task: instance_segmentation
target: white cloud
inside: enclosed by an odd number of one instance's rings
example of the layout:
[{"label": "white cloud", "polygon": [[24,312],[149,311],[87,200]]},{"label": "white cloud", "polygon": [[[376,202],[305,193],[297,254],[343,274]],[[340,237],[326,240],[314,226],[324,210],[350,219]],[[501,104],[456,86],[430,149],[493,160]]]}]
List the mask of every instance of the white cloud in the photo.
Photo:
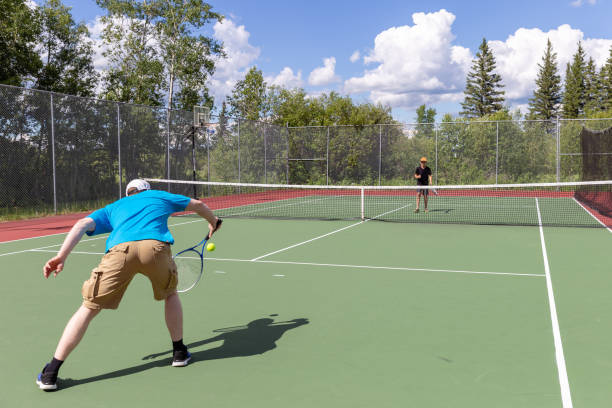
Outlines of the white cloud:
[{"label": "white cloud", "polygon": [[510,102],[527,98],[532,96],[538,72],[538,65],[541,61],[546,47],[547,39],[551,41],[553,49],[557,54],[558,71],[563,78],[566,64],[571,61],[577,49],[577,45],[580,40],[588,58],[592,57],[599,68],[605,63],[612,45],[612,40],[604,39],[595,39],[585,38],[583,32],[566,24],[545,32],[537,28],[528,29],[520,28],[504,41],[489,41],[497,63],[497,71],[501,76],[505,87],[506,97]]},{"label": "white cloud", "polygon": [[354,52],[353,53],[350,57],[350,62],[354,63],[360,59],[360,53],[358,50]]},{"label": "white cloud", "polygon": [[[344,82],[344,91],[350,94],[368,93],[373,102],[387,104],[393,107],[413,109],[422,104],[432,105],[443,102],[459,102],[463,100],[466,76],[476,52],[452,43],[455,38],[451,30],[455,15],[443,9],[433,13],[416,13],[412,15],[414,24],[390,28],[376,35],[374,49],[363,58],[366,64],[377,65],[371,69],[365,70],[362,76],[350,78]],[[582,31],[565,24],[545,32],[537,28],[519,28],[506,39],[488,42],[497,62],[496,72],[501,75],[507,101],[510,106],[523,108],[528,98],[532,96],[538,71],[538,66],[545,50],[547,39],[550,39],[556,53],[559,73],[563,78],[566,64],[571,61],[580,40],[588,58],[592,57],[599,68],[605,63],[612,43],[612,39],[586,38]]]},{"label": "white cloud", "polygon": [[584,4],[587,3],[591,5],[595,5],[597,2],[597,0],[586,0],[586,3],[585,0],[575,0],[570,3],[572,7],[580,7]]},{"label": "white cloud", "polygon": [[363,76],[350,78],[344,82],[344,90],[348,93],[358,93],[369,92],[371,101],[411,109],[421,104],[432,104],[444,101],[461,101],[466,74],[471,62],[472,56],[469,49],[451,44],[455,37],[450,29],[456,17],[451,13],[443,9],[433,13],[416,13],[412,15],[414,25],[408,25],[389,28],[376,36],[374,48],[364,59],[365,64],[378,64],[375,68],[365,71]]},{"label": "white cloud", "polygon": [[227,57],[217,60],[216,65],[216,71],[209,82],[210,89],[217,103],[223,100],[225,96],[230,94],[232,89],[236,82],[244,77],[249,67],[260,55],[260,49],[248,43],[250,34],[243,25],[238,26],[231,20],[227,18],[220,22],[215,23],[213,28],[214,32],[213,37],[218,40],[223,42],[224,49]]},{"label": "white cloud", "polygon": [[336,61],[335,57],[330,57],[323,60],[324,66],[315,68],[310,74],[308,79],[308,83],[313,86],[322,86],[327,85],[331,83],[339,81],[340,79],[335,73],[335,69]]},{"label": "white cloud", "polygon": [[290,89],[295,88],[303,87],[302,72],[298,71],[296,75],[290,67],[284,67],[278,75],[274,76],[266,77],[265,80],[268,85],[274,85]]}]

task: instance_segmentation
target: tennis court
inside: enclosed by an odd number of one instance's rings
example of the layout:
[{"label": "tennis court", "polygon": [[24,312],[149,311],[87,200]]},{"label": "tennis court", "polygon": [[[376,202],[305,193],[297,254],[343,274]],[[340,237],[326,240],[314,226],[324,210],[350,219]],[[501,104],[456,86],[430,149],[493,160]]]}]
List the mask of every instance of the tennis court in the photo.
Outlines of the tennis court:
[{"label": "tennis court", "polygon": [[[1,318],[4,325],[0,401],[1,406],[108,406],[153,407],[179,404],[183,406],[332,407],[511,407],[608,406],[612,398],[612,355],[609,287],[612,281],[609,251],[612,235],[608,228],[546,227],[552,208],[547,197],[524,197],[510,207],[536,220],[536,226],[510,226],[420,223],[418,217],[443,217],[460,212],[478,214],[475,202],[461,201],[465,208],[441,194],[432,200],[430,214],[414,213],[414,200],[388,197],[377,213],[362,220],[284,220],[228,218],[214,240],[218,250],[206,255],[205,276],[196,288],[182,296],[185,318],[185,339],[194,357],[193,363],[183,369],[169,367],[170,345],[163,317],[163,303],[153,301],[149,283],[142,275],[134,279],[118,311],[106,311],[94,320],[84,339],[60,371],[60,391],[45,394],[34,385],[35,376],[52,353],[67,320],[81,302],[80,287],[104,252],[105,236],[83,239],[70,256],[66,268],[57,279],[43,280],[41,266],[59,247],[65,234],[0,243],[0,261],[4,276]],[[177,250],[196,244],[205,235],[206,223],[190,216],[176,216],[170,222]],[[599,221],[570,197],[562,202],[581,219],[595,226]],[[377,222],[375,215],[403,213],[416,223]],[[245,212],[253,206],[218,211],[222,214]]]}]

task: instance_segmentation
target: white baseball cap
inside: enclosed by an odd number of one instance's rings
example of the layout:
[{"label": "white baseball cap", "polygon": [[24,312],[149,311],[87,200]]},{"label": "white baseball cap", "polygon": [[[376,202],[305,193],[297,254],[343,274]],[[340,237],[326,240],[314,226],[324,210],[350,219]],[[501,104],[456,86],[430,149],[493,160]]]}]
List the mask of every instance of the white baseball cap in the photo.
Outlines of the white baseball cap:
[{"label": "white baseball cap", "polygon": [[150,184],[146,181],[141,179],[135,179],[131,181],[130,181],[126,187],[126,196],[128,195],[128,191],[133,188],[135,188],[139,191],[147,190],[151,189],[151,188]]}]

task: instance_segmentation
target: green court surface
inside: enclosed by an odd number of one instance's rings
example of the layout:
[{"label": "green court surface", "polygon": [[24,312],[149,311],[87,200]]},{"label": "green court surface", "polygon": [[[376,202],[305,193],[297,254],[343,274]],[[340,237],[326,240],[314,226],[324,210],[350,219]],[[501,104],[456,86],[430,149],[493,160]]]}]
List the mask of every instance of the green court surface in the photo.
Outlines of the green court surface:
[{"label": "green court surface", "polygon": [[[170,368],[170,342],[163,318],[163,302],[154,302],[149,282],[142,276],[135,277],[118,311],[103,311],[92,323],[83,341],[60,369],[60,390],[49,394],[38,390],[34,378],[51,356],[67,320],[81,303],[80,287],[102,255],[105,237],[84,238],[69,258],[64,273],[45,281],[40,270],[45,261],[56,252],[65,235],[0,243],[0,263],[3,273],[0,348],[0,407],[164,407],[169,406],[204,407],[570,407],[609,407],[612,400],[612,330],[610,286],[612,282],[611,232],[603,228],[569,228],[388,223],[384,222],[238,219],[227,219],[214,239],[218,250],[206,254],[204,278],[196,288],[181,296],[185,315],[185,340],[193,355],[193,363],[184,368]],[[206,232],[206,223],[190,217],[173,217],[171,230],[176,239],[175,251],[196,244]]]}]

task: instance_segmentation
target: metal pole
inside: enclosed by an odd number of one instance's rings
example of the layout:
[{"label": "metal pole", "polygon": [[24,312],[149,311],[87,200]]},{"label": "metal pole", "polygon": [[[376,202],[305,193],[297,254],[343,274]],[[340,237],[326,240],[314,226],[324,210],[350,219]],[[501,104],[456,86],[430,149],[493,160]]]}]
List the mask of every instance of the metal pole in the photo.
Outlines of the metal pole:
[{"label": "metal pole", "polygon": [[434,180],[434,184],[438,185],[438,128],[436,124],[434,124],[435,138],[435,170],[434,175],[435,179]]},{"label": "metal pole", "polygon": [[495,179],[495,184],[498,184],[498,163],[499,143],[499,124],[497,121],[496,126],[496,150]]},{"label": "metal pole", "polygon": [[382,125],[379,125],[379,164],[378,168],[379,178],[378,184],[380,187],[381,183],[381,171],[382,151]]},{"label": "metal pole", "polygon": [[50,97],[51,124],[51,137],[52,159],[52,163],[53,185],[53,193],[54,209],[54,213],[57,213],[57,201],[56,178],[56,173],[55,152],[55,148],[54,125],[54,112],[53,95],[51,92]]},{"label": "metal pole", "polygon": [[557,115],[556,122],[556,178],[557,182],[560,182],[560,123],[559,118]]},{"label": "metal pole", "polygon": [[[210,135],[207,130],[206,132],[206,136],[207,154],[207,181],[211,182],[211,178],[210,176],[211,172],[210,159]],[[207,195],[210,196],[210,185],[208,185],[207,188]]]},{"label": "metal pole", "polygon": [[289,140],[290,136],[289,137],[288,121],[287,123],[286,132],[287,149],[286,172],[286,183],[289,184],[289,165],[290,153],[289,155],[290,144]]},{"label": "metal pole", "polygon": [[326,149],[326,185],[329,185],[329,126],[327,126],[327,130]]},{"label": "metal pole", "polygon": [[[167,112],[167,179],[170,180],[170,110],[168,107]],[[168,182],[167,186],[167,190],[170,191],[170,183]]]},{"label": "metal pole", "polygon": [[121,154],[121,149],[120,126],[120,107],[118,103],[117,105],[117,130],[118,152],[118,169],[119,175],[118,179],[119,191],[119,198],[123,197],[122,196],[122,177]]},{"label": "metal pole", "polygon": [[192,125],[191,128],[192,150],[192,180],[194,181],[193,188],[193,198],[197,200],[197,191],[195,182],[196,180],[196,158],[195,149],[196,151],[195,142],[195,125]]},{"label": "metal pole", "polygon": [[[238,133],[237,137],[238,141],[238,183],[240,183],[241,179],[241,162],[240,143],[240,119],[238,119]],[[240,185],[238,188],[238,192],[240,193]]]},{"label": "metal pole", "polygon": [[264,153],[264,175],[265,183],[267,183],[267,154],[266,135],[266,125],[264,122],[263,127],[263,133]]}]

